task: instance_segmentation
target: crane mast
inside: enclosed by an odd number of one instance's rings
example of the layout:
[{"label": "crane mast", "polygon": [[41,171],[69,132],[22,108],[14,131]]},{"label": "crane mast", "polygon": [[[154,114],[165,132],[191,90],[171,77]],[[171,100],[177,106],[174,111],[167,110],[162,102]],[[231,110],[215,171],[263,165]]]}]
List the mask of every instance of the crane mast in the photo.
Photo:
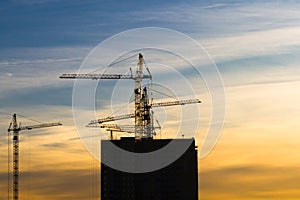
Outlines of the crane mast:
[{"label": "crane mast", "polygon": [[134,83],[135,89],[134,87],[135,103],[135,138],[138,140],[142,138],[149,137],[151,137],[150,126],[149,119],[150,121],[149,110],[148,108],[147,110],[148,103],[149,105],[147,91],[145,87],[142,91],[142,87],[143,67],[143,55],[139,53],[139,58],[136,69],[135,84]]},{"label": "crane mast", "polygon": [[17,122],[16,114],[14,114],[13,117],[12,121],[13,131],[13,200],[18,200],[19,186],[19,148],[19,130]]},{"label": "crane mast", "polygon": [[[39,125],[26,126],[22,127],[20,123],[20,125],[18,125],[17,120],[17,115],[15,114],[13,114],[12,121],[9,126],[8,131],[8,132],[12,131],[13,133],[13,179],[13,200],[18,200],[19,198],[19,132],[22,130],[29,130],[39,128],[43,128],[47,127],[58,126],[62,125],[60,122],[56,123],[39,124]],[[8,197],[10,198],[10,196],[8,193]]]}]

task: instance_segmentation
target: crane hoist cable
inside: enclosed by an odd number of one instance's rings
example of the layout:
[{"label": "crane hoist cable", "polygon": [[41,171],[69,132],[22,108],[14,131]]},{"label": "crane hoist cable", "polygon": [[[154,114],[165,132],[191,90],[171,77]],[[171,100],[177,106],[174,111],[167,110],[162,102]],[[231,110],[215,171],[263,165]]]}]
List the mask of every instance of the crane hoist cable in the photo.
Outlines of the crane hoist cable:
[{"label": "crane hoist cable", "polygon": [[154,92],[158,93],[165,96],[170,98],[173,99],[178,100],[178,98],[172,96],[164,93],[156,90],[152,88],[151,90]]},{"label": "crane hoist cable", "polygon": [[104,69],[112,66],[122,62],[126,60],[128,60],[138,55],[139,54],[135,54],[131,56],[118,61],[116,61],[112,63],[105,67],[102,67],[93,71],[87,73],[87,74],[91,74]]},{"label": "crane hoist cable", "polygon": [[16,114],[16,115],[24,118],[37,123],[42,124],[44,124],[42,122],[31,118],[25,116],[20,114]]}]

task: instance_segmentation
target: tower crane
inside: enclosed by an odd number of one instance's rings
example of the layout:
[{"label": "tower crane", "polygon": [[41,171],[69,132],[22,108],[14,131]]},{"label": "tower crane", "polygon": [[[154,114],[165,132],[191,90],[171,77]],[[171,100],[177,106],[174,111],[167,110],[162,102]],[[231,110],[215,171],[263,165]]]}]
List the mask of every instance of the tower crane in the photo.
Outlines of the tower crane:
[{"label": "tower crane", "polygon": [[[159,122],[158,127],[154,127],[153,113],[152,108],[155,107],[169,106],[182,105],[190,104],[201,103],[201,99],[192,99],[172,101],[162,102],[156,102],[149,101],[148,91],[147,87],[143,87],[142,83],[143,79],[150,79],[152,82],[152,76],[149,69],[145,63],[144,59],[142,54],[140,53],[138,57],[138,62],[136,68],[135,75],[133,75],[131,71],[131,75],[113,74],[93,74],[89,73],[85,74],[62,74],[59,78],[66,79],[90,79],[94,80],[103,79],[130,79],[134,80],[134,99],[135,109],[134,113],[127,114],[118,116],[101,118],[96,120],[92,120],[86,127],[93,127],[106,128],[111,131],[111,139],[112,137],[112,131],[119,131],[132,132],[132,128],[134,131],[136,141],[143,138],[152,138],[155,134],[155,129],[160,128]],[[134,126],[130,129],[114,124],[104,124],[105,122],[109,122],[119,120],[127,119],[130,118],[135,118],[135,122]],[[143,74],[144,64],[148,74]]]},{"label": "tower crane", "polygon": [[35,125],[26,126],[22,126],[21,123],[18,126],[17,119],[17,115],[15,114],[13,114],[12,119],[12,121],[9,126],[8,131],[9,132],[13,131],[13,139],[12,137],[13,143],[13,200],[18,200],[19,198],[19,132],[23,130],[30,130],[34,129],[50,127],[54,126],[58,126],[63,125],[59,122],[55,123],[46,123]]}]

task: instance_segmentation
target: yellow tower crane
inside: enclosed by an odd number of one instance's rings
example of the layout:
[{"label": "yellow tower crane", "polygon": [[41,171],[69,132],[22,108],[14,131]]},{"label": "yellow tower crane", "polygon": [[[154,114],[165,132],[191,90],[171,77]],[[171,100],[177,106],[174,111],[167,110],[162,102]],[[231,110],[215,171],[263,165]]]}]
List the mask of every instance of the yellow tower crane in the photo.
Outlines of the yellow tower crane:
[{"label": "yellow tower crane", "polygon": [[[150,79],[152,82],[152,76],[149,69],[145,63],[142,53],[138,54],[138,61],[134,75],[131,70],[131,74],[94,74],[90,73],[84,74],[62,74],[59,78],[66,79],[90,79],[94,80],[103,79],[129,79],[134,80],[134,94],[135,112],[133,113],[118,116],[101,118],[102,119],[92,120],[86,127],[92,127],[107,128],[107,130],[111,131],[111,139],[112,137],[112,131],[126,132],[135,134],[135,139],[139,140],[143,138],[152,138],[155,134],[155,129],[160,129],[159,122],[157,127],[154,127],[153,122],[153,113],[152,108],[155,107],[170,106],[190,104],[201,103],[201,99],[194,99],[180,100],[165,102],[156,103],[152,102],[152,98],[149,98],[148,91],[152,88],[143,87],[142,83],[143,79]],[[130,118],[135,118],[135,123],[133,126],[129,125],[121,126],[114,124],[102,124],[108,122]],[[144,74],[143,71],[144,65],[148,74]]]}]

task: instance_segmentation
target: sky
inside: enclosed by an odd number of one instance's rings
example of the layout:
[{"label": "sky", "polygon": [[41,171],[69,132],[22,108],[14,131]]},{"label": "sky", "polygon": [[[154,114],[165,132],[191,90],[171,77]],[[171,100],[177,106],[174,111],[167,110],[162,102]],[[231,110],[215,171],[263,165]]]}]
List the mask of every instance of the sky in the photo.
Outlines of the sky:
[{"label": "sky", "polygon": [[[89,152],[81,141],[73,119],[72,106],[72,97],[73,81],[57,78],[63,73],[76,72],[90,52],[100,43],[112,36],[126,30],[144,27],[160,27],[179,31],[191,37],[203,46],[218,68],[223,80],[226,99],[226,113],[223,131],[214,149],[204,158],[198,160],[199,199],[204,200],[227,199],[239,200],[300,199],[300,147],[299,124],[300,116],[300,66],[300,3],[296,1],[241,1],[235,0],[195,1],[191,0],[183,1],[133,1],[25,0],[9,0],[0,2],[0,178],[0,200],[7,199],[7,129],[14,112],[42,122],[61,122],[64,126],[21,132],[21,159],[20,192],[22,199],[56,199],[99,199],[100,193],[99,176],[99,163]],[[196,139],[197,145],[201,146],[209,123],[211,104],[208,91],[203,81],[196,88],[202,101],[200,125]],[[110,109],[104,97],[98,94],[97,108],[103,113]],[[175,65],[185,71],[186,64],[169,59],[169,64]],[[36,123],[19,116],[18,120],[24,125]],[[157,114],[169,112],[171,116],[178,110],[159,110]],[[160,74],[159,69],[152,67],[154,73]],[[170,125],[177,119],[169,118]],[[160,121],[166,121],[164,114]],[[166,122],[165,133],[169,130]],[[186,48],[178,43],[178,48]],[[145,51],[151,57],[153,53]],[[162,133],[162,137],[169,136]]]}]

